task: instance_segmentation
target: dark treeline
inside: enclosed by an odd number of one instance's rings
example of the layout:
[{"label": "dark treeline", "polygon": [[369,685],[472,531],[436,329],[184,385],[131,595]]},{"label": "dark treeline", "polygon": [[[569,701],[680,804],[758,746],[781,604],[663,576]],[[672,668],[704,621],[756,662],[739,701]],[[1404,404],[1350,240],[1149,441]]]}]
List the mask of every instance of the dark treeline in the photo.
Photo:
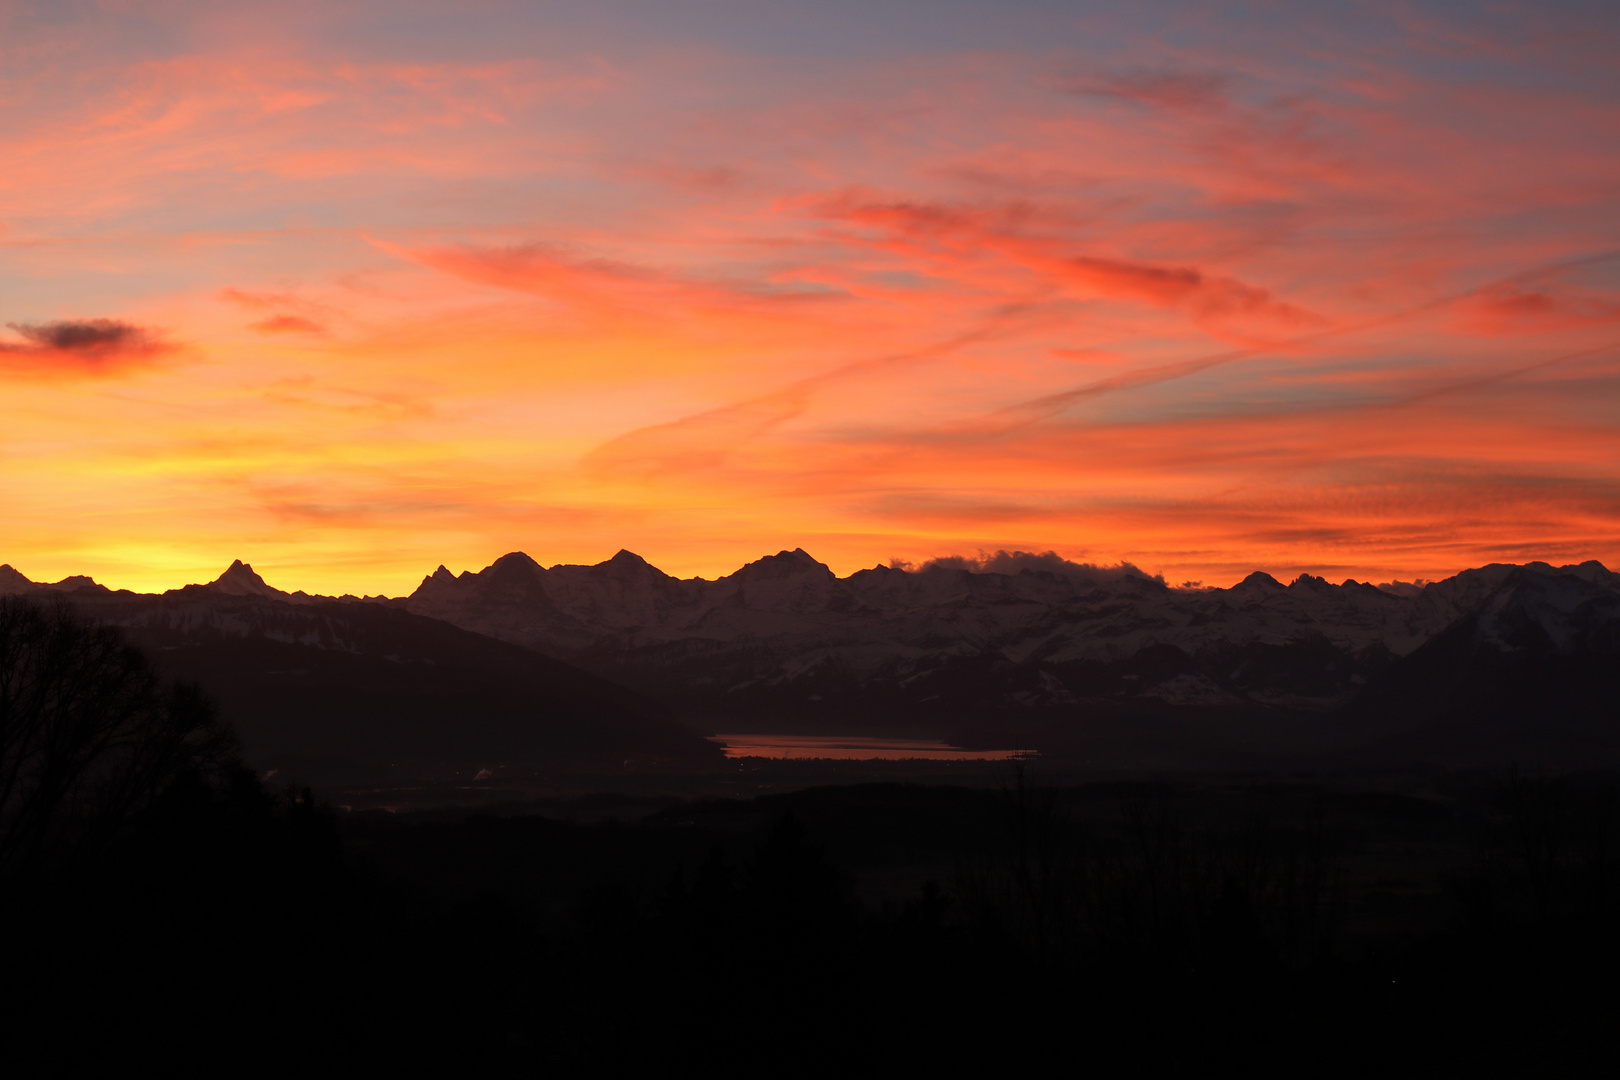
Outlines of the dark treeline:
[{"label": "dark treeline", "polygon": [[[212,1067],[484,1065],[558,1075],[916,1070],[1034,1070],[1055,1059],[1105,1075],[1593,1074],[1609,1057],[1620,894],[1620,802],[1610,780],[1512,773],[1473,782],[1449,800],[1339,793],[1301,786],[1096,785],[1046,788],[1017,773],[1000,793],[881,784],[670,807],[636,822],[581,823],[537,816],[339,814],[299,790],[271,791],[236,760],[221,726],[196,691],[164,685],[114,637],[59,610],[0,605],[0,746],[4,1037],[9,1059],[59,1069],[160,1059]],[[1411,862],[1399,847],[1449,852],[1420,889],[1378,878]]]}]

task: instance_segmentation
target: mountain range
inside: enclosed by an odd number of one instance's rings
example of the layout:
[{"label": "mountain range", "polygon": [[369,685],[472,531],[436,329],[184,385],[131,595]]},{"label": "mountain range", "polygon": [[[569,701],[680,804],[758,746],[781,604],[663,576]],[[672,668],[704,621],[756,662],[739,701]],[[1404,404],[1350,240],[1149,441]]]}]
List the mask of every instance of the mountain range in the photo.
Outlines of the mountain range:
[{"label": "mountain range", "polygon": [[718,580],[674,578],[626,550],[601,564],[543,566],[523,553],[507,554],[482,571],[453,574],[441,565],[407,598],[328,598],[276,591],[240,562],[214,582],[139,600],[78,577],[43,586],[0,566],[0,592],[60,592],[155,640],[189,603],[223,626],[250,610],[260,619],[377,623],[378,633],[443,624],[569,666],[609,701],[608,687],[633,687],[647,716],[664,709],[693,731],[876,733],[926,732],[976,744],[1038,741],[1040,749],[1086,755],[1178,753],[1194,746],[1272,753],[1374,745],[1443,758],[1519,756],[1606,757],[1620,746],[1620,577],[1595,561],[1570,566],[1494,564],[1431,583],[1376,585],[1302,575],[1286,585],[1259,571],[1230,588],[1177,588],[1127,565],[1099,568],[1044,555],[1003,553],[982,564],[942,561],[916,569],[879,566],[841,578],[800,548],[761,558]]}]

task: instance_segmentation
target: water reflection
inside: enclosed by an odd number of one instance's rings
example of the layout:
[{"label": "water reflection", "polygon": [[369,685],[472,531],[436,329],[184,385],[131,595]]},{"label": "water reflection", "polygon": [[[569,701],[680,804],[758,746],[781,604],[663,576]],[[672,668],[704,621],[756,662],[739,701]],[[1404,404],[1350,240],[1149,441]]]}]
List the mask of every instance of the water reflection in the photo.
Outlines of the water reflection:
[{"label": "water reflection", "polygon": [[874,760],[950,760],[995,761],[1033,758],[1037,752],[1030,750],[972,750],[955,747],[941,741],[874,737],[722,734],[711,737],[711,741],[721,744],[727,758]]}]

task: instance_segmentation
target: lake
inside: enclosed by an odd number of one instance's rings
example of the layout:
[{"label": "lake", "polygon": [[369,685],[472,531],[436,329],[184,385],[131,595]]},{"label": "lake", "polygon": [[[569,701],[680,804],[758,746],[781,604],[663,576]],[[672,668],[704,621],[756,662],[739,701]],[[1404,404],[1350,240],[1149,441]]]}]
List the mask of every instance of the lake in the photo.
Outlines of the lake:
[{"label": "lake", "polygon": [[725,734],[710,737],[710,741],[720,744],[729,758],[872,760],[938,760],[993,761],[1028,759],[1037,755],[1033,750],[972,750],[955,747],[941,741],[875,737]]}]

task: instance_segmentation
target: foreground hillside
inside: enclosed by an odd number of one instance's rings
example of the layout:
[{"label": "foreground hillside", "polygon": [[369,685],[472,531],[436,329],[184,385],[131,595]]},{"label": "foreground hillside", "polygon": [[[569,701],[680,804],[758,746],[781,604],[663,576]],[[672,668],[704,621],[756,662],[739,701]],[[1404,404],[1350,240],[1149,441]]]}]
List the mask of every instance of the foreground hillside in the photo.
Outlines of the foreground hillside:
[{"label": "foreground hillside", "polygon": [[348,782],[474,777],[483,769],[562,771],[612,776],[630,768],[674,768],[717,761],[714,747],[671,721],[660,706],[605,680],[528,649],[391,607],[279,594],[238,563],[216,582],[153,595],[109,591],[85,579],[54,586],[20,588],[14,575],[10,591],[39,598],[61,597],[89,616],[120,627],[168,676],[197,681],[218,701],[243,742],[250,764],[303,777]]}]

